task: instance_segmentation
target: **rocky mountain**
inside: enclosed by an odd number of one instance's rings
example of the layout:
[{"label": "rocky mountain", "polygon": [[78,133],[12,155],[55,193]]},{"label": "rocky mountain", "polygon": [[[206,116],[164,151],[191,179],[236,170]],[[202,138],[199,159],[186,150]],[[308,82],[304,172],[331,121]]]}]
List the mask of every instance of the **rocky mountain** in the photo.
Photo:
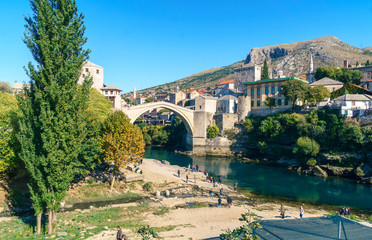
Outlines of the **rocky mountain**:
[{"label": "rocky mountain", "polygon": [[309,71],[309,66],[310,54],[313,56],[314,68],[325,66],[332,66],[343,67],[346,59],[349,64],[353,66],[358,63],[360,64],[364,63],[368,60],[372,63],[372,47],[360,49],[350,45],[342,41],[335,37],[328,36],[300,42],[289,43],[265,47],[253,48],[246,59],[225,67],[215,68],[194,74],[179,80],[139,91],[145,94],[150,92],[159,91],[170,91],[175,89],[178,85],[182,90],[197,89],[216,86],[220,82],[234,78],[234,69],[244,64],[253,65],[263,65],[264,59],[266,58],[274,74],[279,70],[282,70],[284,75],[289,76],[301,76]]}]

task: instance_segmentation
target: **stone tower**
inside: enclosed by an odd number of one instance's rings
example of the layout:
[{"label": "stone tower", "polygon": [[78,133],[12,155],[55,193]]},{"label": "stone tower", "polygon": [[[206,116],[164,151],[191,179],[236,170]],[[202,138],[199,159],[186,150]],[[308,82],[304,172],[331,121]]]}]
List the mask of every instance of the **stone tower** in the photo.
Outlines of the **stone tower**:
[{"label": "stone tower", "polygon": [[252,82],[256,81],[261,80],[261,67],[256,65],[251,65],[247,64],[249,65],[244,65],[234,70],[234,83],[235,87],[238,91],[243,93],[246,89],[243,83],[248,82]]},{"label": "stone tower", "polygon": [[309,83],[310,84],[314,82],[315,80],[315,73],[313,61],[312,54],[310,53],[309,69],[309,71],[306,75],[306,79]]}]

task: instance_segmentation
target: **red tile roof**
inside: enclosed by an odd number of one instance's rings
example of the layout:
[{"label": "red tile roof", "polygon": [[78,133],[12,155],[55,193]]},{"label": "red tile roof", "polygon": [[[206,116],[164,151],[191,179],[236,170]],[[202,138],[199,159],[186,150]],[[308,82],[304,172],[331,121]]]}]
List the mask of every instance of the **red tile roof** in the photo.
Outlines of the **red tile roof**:
[{"label": "red tile roof", "polygon": [[227,84],[234,83],[234,80],[228,80],[224,81],[218,84],[218,85],[222,85]]}]

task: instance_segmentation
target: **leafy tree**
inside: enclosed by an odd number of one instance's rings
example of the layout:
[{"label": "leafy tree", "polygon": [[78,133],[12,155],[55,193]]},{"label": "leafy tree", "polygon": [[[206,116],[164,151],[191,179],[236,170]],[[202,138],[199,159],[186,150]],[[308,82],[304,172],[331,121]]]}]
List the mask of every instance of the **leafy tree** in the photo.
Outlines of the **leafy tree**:
[{"label": "leafy tree", "polygon": [[276,107],[276,102],[275,98],[271,97],[267,97],[269,98],[266,98],[264,102],[265,106],[269,107],[270,109],[270,114],[271,114],[273,106],[274,107]]},{"label": "leafy tree", "polygon": [[315,79],[318,80],[323,78],[326,77],[340,81],[344,83],[349,83],[360,84],[361,74],[362,74],[360,71],[347,68],[342,68],[340,69],[336,67],[318,67],[315,74]]},{"label": "leafy tree", "polygon": [[96,121],[99,123],[103,123],[106,118],[112,110],[112,104],[110,100],[99,92],[99,91],[94,88],[93,87],[90,91],[88,105],[86,110],[86,114],[87,114],[89,120]]},{"label": "leafy tree", "polygon": [[48,214],[48,234],[52,234],[55,225],[53,223],[56,219],[56,213],[76,172],[74,167],[80,164],[78,156],[81,151],[86,134],[86,126],[84,122],[84,112],[86,108],[90,90],[91,80],[86,78],[82,87],[77,84],[81,69],[89,54],[88,50],[82,49],[87,39],[84,36],[83,15],[78,13],[77,8],[74,1],[66,0],[30,0],[33,15],[25,18],[26,22],[26,28],[24,42],[30,50],[38,67],[29,62],[27,73],[30,79],[30,89],[25,91],[24,96],[18,96],[19,107],[23,115],[17,127],[17,139],[20,145],[19,157],[23,162],[30,178],[28,186],[31,194],[32,206],[37,217],[37,229],[36,233],[40,233],[42,213],[46,210]]},{"label": "leafy tree", "polygon": [[8,172],[14,169],[15,165],[14,138],[14,132],[12,128],[12,117],[17,113],[18,107],[16,98],[12,94],[5,92],[0,92],[0,174]]},{"label": "leafy tree", "polygon": [[305,100],[308,92],[309,92],[309,86],[305,83],[301,81],[294,79],[293,79],[286,81],[282,86],[282,93],[286,98],[292,102],[292,108],[296,107],[295,106],[296,101],[301,100]]},{"label": "leafy tree", "polygon": [[183,122],[180,117],[177,116],[172,122],[173,123],[169,126],[166,126],[165,129],[168,133],[168,140],[167,145],[173,147],[180,146],[184,145],[184,138],[187,133],[187,130],[184,123]]},{"label": "leafy tree", "polygon": [[207,138],[209,139],[216,138],[218,136],[220,131],[217,125],[213,124],[210,124],[207,129]]},{"label": "leafy tree", "polygon": [[150,97],[145,100],[146,103],[154,102],[157,100],[153,97]]},{"label": "leafy tree", "polygon": [[345,94],[370,94],[370,92],[369,91],[354,84],[350,83],[346,83],[343,87],[337,90],[332,92],[331,95],[331,99],[332,99],[336,98]]},{"label": "leafy tree", "polygon": [[108,164],[113,165],[113,168],[111,170],[112,177],[111,186],[111,191],[113,188],[116,176],[120,172],[120,168],[125,167],[127,163],[134,162],[138,162],[144,152],[144,148],[145,144],[140,128],[130,123],[129,119],[123,112],[119,111],[115,111],[108,116],[103,125],[103,129],[104,133],[102,139],[102,143],[104,151],[104,161]]},{"label": "leafy tree", "polygon": [[325,99],[330,97],[330,93],[328,89],[324,86],[323,85],[319,85],[311,88],[310,89],[309,96],[310,94],[309,101],[312,102],[316,102],[316,104],[317,104]]},{"label": "leafy tree", "polygon": [[364,137],[365,137],[361,128],[355,125],[350,124],[346,124],[340,132],[339,137],[340,141],[343,145],[345,149],[349,149],[353,151],[357,151],[361,149],[363,145],[364,141]]},{"label": "leafy tree", "polygon": [[242,125],[246,133],[250,133],[254,128],[252,121],[250,118],[246,118],[243,122]]},{"label": "leafy tree", "polygon": [[264,139],[268,139],[273,140],[277,138],[281,133],[283,129],[282,128],[280,122],[273,117],[267,117],[266,119],[262,121],[258,129],[258,132],[261,138]]},{"label": "leafy tree", "polygon": [[267,59],[265,58],[263,69],[262,68],[261,80],[270,79],[269,72],[268,64],[267,63]]},{"label": "leafy tree", "polygon": [[311,139],[308,137],[299,137],[294,147],[293,152],[295,154],[301,159],[303,159],[307,157],[316,157],[320,150],[320,146],[319,145],[315,140]]},{"label": "leafy tree", "polygon": [[9,83],[0,81],[0,92],[3,92],[12,93],[12,89]]},{"label": "leafy tree", "polygon": [[368,59],[365,64],[365,66],[371,65],[370,64],[369,60]]}]

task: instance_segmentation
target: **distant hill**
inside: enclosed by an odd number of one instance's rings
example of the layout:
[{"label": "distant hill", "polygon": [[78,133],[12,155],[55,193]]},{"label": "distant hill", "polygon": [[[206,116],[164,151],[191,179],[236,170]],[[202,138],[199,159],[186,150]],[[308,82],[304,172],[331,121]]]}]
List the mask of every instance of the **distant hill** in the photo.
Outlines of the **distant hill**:
[{"label": "distant hill", "polygon": [[364,63],[368,60],[372,63],[372,47],[360,49],[350,45],[334,37],[327,36],[300,42],[288,43],[265,47],[253,48],[246,59],[224,67],[215,68],[200,72],[173,82],[144,89],[138,92],[147,93],[161,91],[168,91],[176,89],[177,85],[181,89],[185,90],[192,89],[197,89],[216,86],[220,82],[234,78],[234,69],[244,64],[253,65],[262,65],[266,57],[274,73],[279,70],[283,70],[284,75],[289,76],[301,76],[308,72],[310,55],[312,53],[315,68],[322,66],[334,66],[343,67],[344,60],[348,60],[349,64],[354,65],[357,63]]}]

